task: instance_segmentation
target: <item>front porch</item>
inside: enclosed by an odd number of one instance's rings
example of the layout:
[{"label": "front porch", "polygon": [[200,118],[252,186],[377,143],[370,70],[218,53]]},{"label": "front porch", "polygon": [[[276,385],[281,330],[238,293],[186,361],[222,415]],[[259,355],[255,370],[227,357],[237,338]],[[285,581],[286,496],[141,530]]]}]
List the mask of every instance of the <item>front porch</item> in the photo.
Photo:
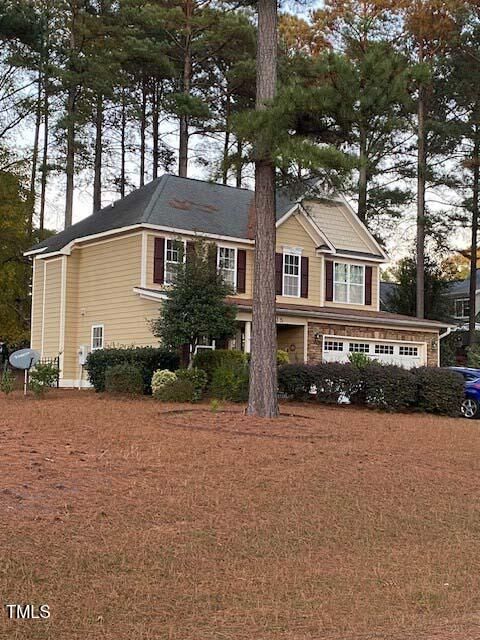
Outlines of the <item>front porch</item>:
[{"label": "front porch", "polygon": [[[297,321],[292,318],[286,323],[277,318],[277,348],[288,353],[291,364],[302,364],[307,362],[307,352],[308,326],[306,321]],[[252,323],[250,319],[239,319],[237,325],[237,331],[236,335],[230,343],[230,348],[237,349],[249,354],[251,349],[251,343]]]}]

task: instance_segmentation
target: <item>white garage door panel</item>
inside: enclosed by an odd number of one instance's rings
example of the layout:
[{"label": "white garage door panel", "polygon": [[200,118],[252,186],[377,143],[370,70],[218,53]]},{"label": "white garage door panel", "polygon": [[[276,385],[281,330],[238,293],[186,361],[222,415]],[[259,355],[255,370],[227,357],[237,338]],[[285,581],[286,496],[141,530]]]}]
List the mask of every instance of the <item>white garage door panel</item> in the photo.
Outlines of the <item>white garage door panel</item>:
[{"label": "white garage door panel", "polygon": [[326,362],[348,362],[348,357],[349,353],[356,352],[363,353],[372,359],[376,360],[384,364],[392,364],[408,368],[423,366],[426,364],[425,347],[424,343],[408,342],[390,342],[377,340],[354,338],[349,338],[337,336],[324,336],[323,343],[323,360]]}]

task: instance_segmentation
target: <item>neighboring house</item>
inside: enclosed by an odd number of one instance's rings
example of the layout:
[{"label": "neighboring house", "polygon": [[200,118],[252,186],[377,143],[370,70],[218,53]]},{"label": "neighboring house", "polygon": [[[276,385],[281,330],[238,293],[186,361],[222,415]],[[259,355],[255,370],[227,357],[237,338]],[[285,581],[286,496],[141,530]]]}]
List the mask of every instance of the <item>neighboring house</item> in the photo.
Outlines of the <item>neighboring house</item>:
[{"label": "neighboring house", "polygon": [[[228,346],[249,351],[251,338],[254,237],[253,191],[166,175],[39,244],[26,253],[34,259],[31,345],[45,357],[60,355],[62,386],[89,386],[81,365],[88,351],[114,345],[154,345],[159,343],[150,331],[149,321],[158,315],[162,301],[166,298],[179,257],[179,243],[183,243],[188,257],[188,243],[201,236],[217,244],[218,267],[236,291],[229,301],[237,305],[237,334]],[[296,200],[281,191],[277,199],[277,245],[276,266],[278,347],[287,350],[292,362],[345,361],[351,351],[365,353],[379,360],[409,366],[438,364],[439,336],[444,327],[441,323],[381,312],[379,300],[379,267],[388,260],[386,254],[343,198],[338,196],[322,197],[311,192]]]},{"label": "neighboring house", "polygon": [[[451,282],[445,296],[450,302],[450,313],[451,315],[459,325],[468,324],[470,308],[469,299],[470,278],[469,277],[465,279]],[[480,269],[476,269],[476,309],[480,311]]]}]

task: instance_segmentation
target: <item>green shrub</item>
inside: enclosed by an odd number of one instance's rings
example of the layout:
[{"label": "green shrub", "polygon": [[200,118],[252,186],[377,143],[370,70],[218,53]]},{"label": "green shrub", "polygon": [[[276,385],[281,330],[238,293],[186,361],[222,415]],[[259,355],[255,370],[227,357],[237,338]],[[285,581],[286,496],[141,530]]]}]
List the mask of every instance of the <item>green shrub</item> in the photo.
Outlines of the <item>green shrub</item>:
[{"label": "green shrub", "polygon": [[423,367],[413,370],[417,379],[418,393],[418,408],[427,412],[454,416],[459,415],[461,404],[464,397],[464,382],[463,377],[458,373],[447,369]]},{"label": "green shrub", "polygon": [[480,368],[480,343],[475,343],[466,348],[467,358],[467,366],[474,368]]},{"label": "green shrub", "polygon": [[309,398],[309,393],[313,383],[313,367],[308,365],[300,365],[290,364],[279,367],[278,376],[278,384],[279,390],[296,400],[303,400]]},{"label": "green shrub", "polygon": [[210,385],[210,393],[215,399],[226,400],[236,402],[245,402],[248,398],[249,376],[249,366],[245,363],[242,364],[230,362],[222,365],[216,368],[213,373],[212,381]]},{"label": "green shrub", "polygon": [[415,406],[417,402],[418,393],[417,386],[417,378],[413,372],[394,365],[386,365],[374,364],[368,367],[368,371],[364,377],[365,400],[367,405],[387,411],[399,411],[409,409]]},{"label": "green shrub", "polygon": [[191,403],[196,401],[197,391],[193,382],[187,379],[176,379],[166,383],[156,392],[155,397],[160,400],[166,402],[186,402]]},{"label": "green shrub", "polygon": [[56,366],[50,363],[37,363],[34,368],[29,371],[29,387],[37,397],[42,396],[45,390],[55,385],[58,377],[58,370]]},{"label": "green shrub", "polygon": [[154,372],[151,383],[152,393],[155,397],[160,389],[168,383],[173,381],[177,379],[177,374],[167,369],[162,369]]},{"label": "green shrub", "polygon": [[219,367],[225,365],[243,367],[247,362],[247,357],[245,353],[239,350],[228,350],[224,349],[212,350],[200,349],[194,357],[193,362],[193,367],[201,369],[207,374],[207,386],[210,386],[213,376],[213,372]]},{"label": "green shrub", "polygon": [[369,356],[364,353],[360,352],[349,352],[348,357],[349,363],[358,368],[362,369],[372,364],[377,362],[376,360],[372,360]]},{"label": "green shrub", "polygon": [[277,349],[277,366],[282,366],[290,363],[290,359],[287,351],[279,349],[278,351]]},{"label": "green shrub", "polygon": [[142,375],[138,368],[128,363],[114,365],[107,368],[105,374],[105,390],[110,393],[117,393],[135,395],[142,395],[144,385]]},{"label": "green shrub", "polygon": [[312,367],[312,380],[315,390],[314,398],[319,402],[326,403],[336,403],[344,398],[349,399],[351,403],[355,403],[362,404],[364,396],[364,388],[362,374],[363,370],[351,364],[329,363],[322,363]]},{"label": "green shrub", "polygon": [[132,347],[130,348],[115,348],[99,349],[91,352],[88,356],[85,368],[88,374],[88,379],[94,387],[97,392],[105,391],[105,373],[107,368],[119,364],[129,364],[137,367],[140,371],[142,376],[144,393],[151,393],[151,381],[154,372],[159,369],[168,369],[173,371],[179,367],[179,359],[178,355],[162,348],[148,347]]},{"label": "green shrub", "polygon": [[15,382],[15,376],[13,372],[6,365],[0,377],[0,390],[7,395],[13,391]]},{"label": "green shrub", "polygon": [[198,401],[202,399],[202,397],[207,385],[207,376],[206,372],[200,369],[194,367],[190,369],[181,369],[177,370],[176,375],[179,380],[189,380],[193,384],[195,391],[195,396],[194,401]]}]

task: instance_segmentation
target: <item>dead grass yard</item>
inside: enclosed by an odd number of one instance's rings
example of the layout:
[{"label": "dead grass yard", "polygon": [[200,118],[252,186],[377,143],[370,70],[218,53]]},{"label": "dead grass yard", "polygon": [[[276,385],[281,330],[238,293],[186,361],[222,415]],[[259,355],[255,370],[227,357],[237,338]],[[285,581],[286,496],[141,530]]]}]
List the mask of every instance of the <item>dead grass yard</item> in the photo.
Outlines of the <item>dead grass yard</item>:
[{"label": "dead grass yard", "polygon": [[0,638],[38,640],[217,640],[396,639],[474,640],[480,638],[480,423],[426,416],[389,415],[354,409],[283,405],[283,411],[292,414],[273,422],[251,422],[235,406],[213,415],[207,405],[186,413],[148,399],[128,401],[85,392],[54,391],[43,401],[16,395],[0,399],[0,592],[3,603],[49,603],[53,616],[47,621],[8,621],[4,608],[0,615]]}]

